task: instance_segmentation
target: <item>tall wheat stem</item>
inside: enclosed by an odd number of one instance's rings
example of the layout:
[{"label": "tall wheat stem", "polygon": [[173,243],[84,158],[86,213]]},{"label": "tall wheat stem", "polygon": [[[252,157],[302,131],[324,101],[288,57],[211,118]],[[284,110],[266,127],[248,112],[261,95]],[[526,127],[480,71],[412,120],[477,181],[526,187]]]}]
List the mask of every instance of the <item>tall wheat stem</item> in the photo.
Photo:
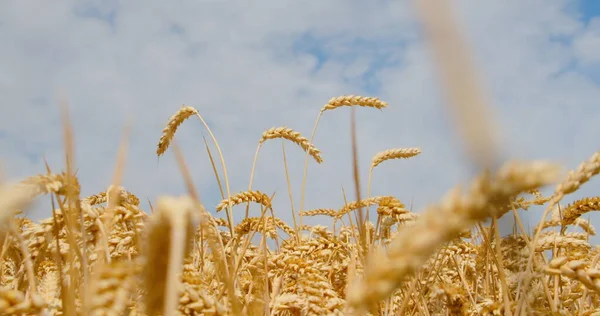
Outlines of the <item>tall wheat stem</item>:
[{"label": "tall wheat stem", "polygon": [[[227,198],[230,200],[231,197],[231,193],[230,188],[228,175],[226,166],[222,152],[218,143],[214,135],[211,130],[197,110],[196,109],[195,114],[201,121],[209,133],[215,145],[220,158],[224,174],[226,188],[227,194]],[[229,229],[232,237],[235,236],[234,228],[233,223],[234,223],[232,215],[232,206],[230,201],[229,203],[226,212],[228,219],[229,225]]]},{"label": "tall wheat stem", "polygon": [[[306,187],[307,172],[309,157],[311,155],[307,151],[304,166],[302,183],[300,203],[299,216],[299,226],[301,227],[303,224],[302,218],[303,218],[301,214],[304,210],[305,195]],[[313,143],[318,124],[323,113],[324,112],[320,111],[315,122],[312,133],[311,132],[310,142]]]}]

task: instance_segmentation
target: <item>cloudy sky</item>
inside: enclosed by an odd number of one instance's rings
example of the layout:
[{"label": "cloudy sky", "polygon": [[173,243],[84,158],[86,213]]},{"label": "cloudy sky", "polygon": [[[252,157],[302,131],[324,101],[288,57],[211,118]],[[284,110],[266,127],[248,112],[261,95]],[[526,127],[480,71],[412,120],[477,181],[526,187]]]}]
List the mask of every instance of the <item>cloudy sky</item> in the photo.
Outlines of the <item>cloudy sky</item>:
[{"label": "cloudy sky", "polygon": [[[247,189],[254,152],[261,133],[272,126],[288,126],[308,137],[319,110],[331,97],[347,94],[376,96],[390,104],[385,110],[356,109],[363,193],[370,159],[376,152],[395,147],[420,147],[424,153],[411,160],[385,162],[373,175],[372,195],[395,195],[418,210],[440,199],[450,188],[473,177],[475,170],[466,158],[452,120],[411,1],[363,1],[351,0],[311,1],[145,1],[143,7],[133,1],[25,1],[9,0],[0,2],[0,156],[6,176],[13,180],[44,172],[43,156],[57,172],[64,167],[60,114],[60,91],[67,95],[75,132],[77,169],[85,196],[103,191],[110,182],[123,127],[129,119],[133,122],[123,186],[143,199],[155,200],[160,194],[179,195],[186,191],[172,151],[158,159],[154,150],[167,119],[183,104],[195,106],[207,121],[221,145],[229,173],[232,194]],[[496,123],[501,127],[501,152],[504,159],[548,159],[571,169],[600,149],[600,53],[600,5],[594,0],[570,1],[566,0],[496,1],[457,0],[452,2],[488,94]],[[306,208],[338,208],[344,203],[342,189],[354,200],[351,166],[350,109],[342,108],[323,115],[314,143],[322,152],[324,164],[309,163]],[[204,204],[212,210],[221,197],[202,139],[209,136],[197,118],[184,123],[175,138],[182,149]],[[290,210],[280,141],[270,141],[261,150],[253,188],[275,194],[275,212],[289,220]],[[304,153],[293,144],[286,143],[295,204],[298,209]],[[599,181],[592,181],[564,202],[598,193]],[[31,211],[34,218],[47,217],[51,208],[44,199]],[[312,224],[326,219],[314,218]]]}]

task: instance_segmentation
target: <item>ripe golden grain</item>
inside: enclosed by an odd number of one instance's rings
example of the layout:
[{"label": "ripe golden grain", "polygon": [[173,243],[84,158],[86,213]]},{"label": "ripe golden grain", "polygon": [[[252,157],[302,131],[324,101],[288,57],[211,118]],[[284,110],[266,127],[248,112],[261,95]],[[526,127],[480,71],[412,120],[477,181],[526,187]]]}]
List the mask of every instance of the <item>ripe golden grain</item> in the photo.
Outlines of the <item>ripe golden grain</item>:
[{"label": "ripe golden grain", "polygon": [[179,126],[187,119],[197,113],[196,109],[190,106],[183,106],[172,116],[170,118],[166,126],[163,130],[162,134],[158,143],[156,152],[158,156],[162,155],[168,148]]},{"label": "ripe golden grain", "polygon": [[422,152],[419,148],[396,148],[394,149],[389,149],[376,154],[372,159],[371,170],[383,162],[387,160],[394,159],[405,159],[416,156]]},{"label": "ripe golden grain", "polygon": [[303,216],[310,216],[327,215],[331,217],[336,217],[338,212],[337,210],[333,209],[313,209],[315,210],[310,210],[301,212],[300,215]]},{"label": "ripe golden grain", "polygon": [[593,211],[600,211],[600,197],[593,197],[591,198],[586,198],[578,200],[574,202],[570,205],[565,208],[563,216],[563,224],[567,225],[571,224],[582,215],[588,212]]},{"label": "ripe golden grain", "polygon": [[234,206],[244,203],[251,202],[255,202],[262,205],[266,207],[270,207],[271,203],[271,199],[265,194],[259,191],[244,191],[246,192],[241,192],[233,195],[230,199],[224,199],[217,205],[216,210],[220,211],[226,208],[230,202]]},{"label": "ripe golden grain", "polygon": [[263,133],[259,144],[263,144],[266,140],[271,139],[281,138],[289,140],[294,143],[298,145],[306,152],[311,156],[312,156],[317,163],[322,163],[323,161],[320,155],[321,152],[307,139],[297,132],[290,128],[283,126],[285,127],[274,127],[267,130]]},{"label": "ripe golden grain", "polygon": [[325,104],[321,110],[321,113],[330,110],[345,106],[353,106],[370,107],[378,109],[382,109],[388,106],[386,102],[374,97],[368,97],[352,95],[341,96],[332,98]]}]

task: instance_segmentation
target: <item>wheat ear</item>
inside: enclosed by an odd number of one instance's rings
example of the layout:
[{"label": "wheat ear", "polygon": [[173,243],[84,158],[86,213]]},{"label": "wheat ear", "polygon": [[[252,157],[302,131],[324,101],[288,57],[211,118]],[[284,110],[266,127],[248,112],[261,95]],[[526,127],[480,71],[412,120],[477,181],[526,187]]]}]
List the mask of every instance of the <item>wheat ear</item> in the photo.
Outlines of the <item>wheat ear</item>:
[{"label": "wheat ear", "polygon": [[246,191],[242,192],[233,195],[231,198],[222,200],[216,207],[217,212],[224,209],[231,203],[232,206],[247,202],[255,202],[261,204],[266,207],[271,207],[271,200],[269,196],[259,191]]},{"label": "wheat ear", "polygon": [[303,216],[312,216],[325,215],[336,218],[338,211],[334,209],[329,209],[321,208],[319,209],[315,209],[301,212],[300,215]]},{"label": "wheat ear", "polygon": [[162,135],[157,146],[157,150],[156,152],[158,156],[162,155],[168,148],[179,126],[187,119],[192,116],[196,114],[196,109],[190,106],[183,106],[172,116],[170,118],[166,126],[163,130]]},{"label": "wheat ear", "polygon": [[304,137],[299,133],[290,128],[284,126],[282,127],[274,127],[269,129],[263,133],[260,141],[258,143],[262,145],[266,140],[280,138],[286,139],[298,145],[306,152],[311,156],[312,156],[317,163],[322,163],[323,161],[321,157],[320,152],[309,140]]},{"label": "wheat ear", "polygon": [[600,197],[592,197],[590,198],[586,198],[575,201],[572,205],[567,206],[564,211],[563,218],[563,225],[569,225],[574,223],[576,219],[577,219],[582,215],[588,212],[593,211],[600,211]]},{"label": "wheat ear", "polygon": [[553,259],[546,268],[544,272],[551,275],[562,275],[574,280],[580,281],[585,287],[594,291],[600,295],[600,271],[595,268],[589,268],[589,263],[582,260],[569,261],[568,257],[559,257]]},{"label": "wheat ear", "polygon": [[[368,178],[367,191],[367,199],[370,198],[372,177],[373,169],[383,162],[387,160],[396,159],[405,159],[416,156],[421,153],[420,148],[393,148],[378,153],[372,158],[372,162],[371,166],[369,170]],[[367,205],[367,218],[369,218],[370,211],[370,207]],[[379,219],[376,228],[377,229],[379,225]]]},{"label": "wheat ear", "polygon": [[390,149],[377,153],[372,159],[371,169],[373,169],[384,161],[392,159],[404,159],[408,158],[413,157],[421,153],[420,148],[393,148],[395,149]]},{"label": "wheat ear", "polygon": [[321,108],[321,113],[326,111],[335,109],[344,106],[353,106],[370,107],[380,109],[382,109],[388,106],[387,102],[382,101],[378,98],[374,97],[368,97],[352,95],[346,95],[342,96],[336,97],[330,99],[328,103]]}]

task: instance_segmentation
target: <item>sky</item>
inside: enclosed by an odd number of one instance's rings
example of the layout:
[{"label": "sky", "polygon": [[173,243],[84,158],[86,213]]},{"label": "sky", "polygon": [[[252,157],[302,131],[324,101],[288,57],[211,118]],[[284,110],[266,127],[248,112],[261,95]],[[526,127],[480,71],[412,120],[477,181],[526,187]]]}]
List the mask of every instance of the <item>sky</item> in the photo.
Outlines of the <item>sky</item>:
[{"label": "sky", "polygon": [[[67,97],[75,134],[75,161],[84,196],[104,191],[111,181],[124,125],[132,122],[123,186],[141,198],[144,209],[159,196],[186,194],[183,179],[171,150],[157,159],[156,145],[168,118],[184,104],[196,107],[216,136],[225,158],[232,194],[247,190],[253,156],[262,132],[271,127],[287,126],[309,137],[320,108],[332,97],[349,94],[378,97],[390,104],[385,110],[362,108],[356,109],[361,186],[364,195],[371,157],[385,148],[420,147],[423,154],[409,160],[385,162],[374,171],[371,195],[394,195],[417,212],[440,200],[449,189],[468,182],[477,172],[464,152],[442,90],[432,58],[411,1],[374,0],[286,1],[145,1],[143,7],[133,1],[0,1],[0,158],[6,178],[13,180],[45,172],[44,156],[55,172],[65,169],[60,110],[61,95]],[[488,96],[494,120],[501,128],[501,158],[558,162],[566,173],[599,150],[600,108],[600,6],[597,1],[569,0],[494,1],[454,0],[453,5]],[[354,200],[349,108],[341,108],[324,114],[313,142],[322,152],[324,164],[309,163],[305,209],[342,207],[345,189],[348,200]],[[176,136],[203,204],[212,212],[222,198],[202,139],[206,137],[216,160],[216,150],[200,121],[192,118],[182,125]],[[267,141],[260,152],[253,188],[274,196],[275,215],[291,222],[291,210],[280,141]],[[285,143],[295,209],[298,209],[305,154],[295,144]],[[582,197],[598,195],[599,180],[591,180],[580,191],[565,198],[564,205]],[[37,220],[51,215],[49,201],[42,198],[27,214]],[[330,224],[329,218],[316,217],[304,221],[313,224]],[[523,216],[539,217],[540,210],[528,213]],[[238,220],[245,210],[233,209]],[[599,216],[591,215],[593,224]]]}]

